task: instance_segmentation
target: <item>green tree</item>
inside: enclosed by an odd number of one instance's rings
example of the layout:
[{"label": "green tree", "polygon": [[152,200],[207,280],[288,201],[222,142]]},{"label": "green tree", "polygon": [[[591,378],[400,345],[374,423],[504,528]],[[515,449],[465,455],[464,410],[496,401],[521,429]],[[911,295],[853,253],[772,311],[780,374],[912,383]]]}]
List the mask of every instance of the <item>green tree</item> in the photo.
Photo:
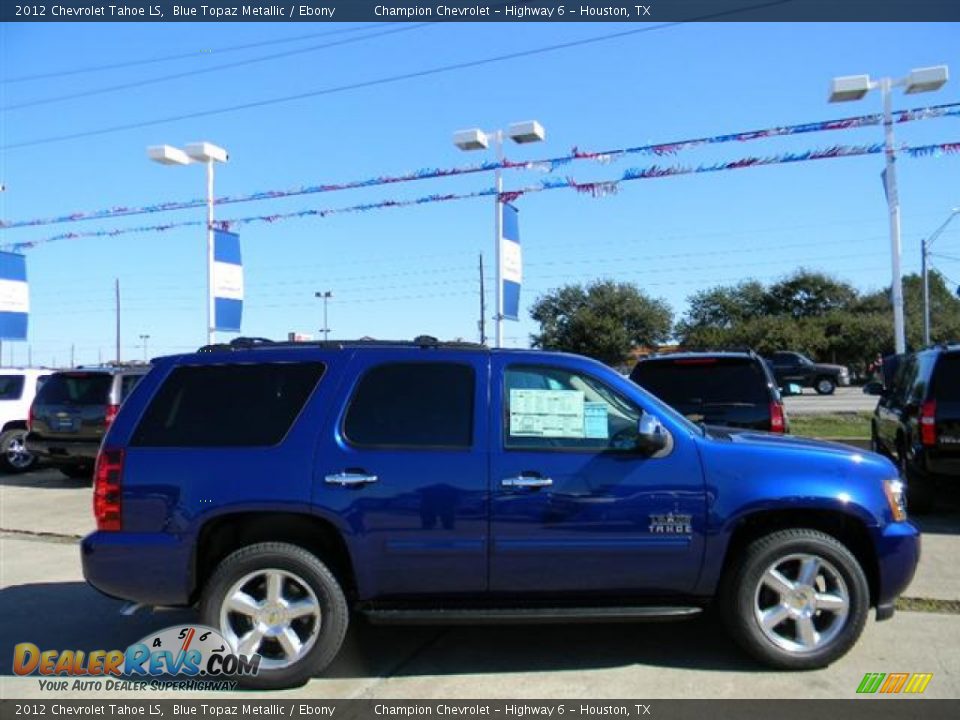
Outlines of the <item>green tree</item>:
[{"label": "green tree", "polygon": [[[936,343],[960,340],[960,299],[954,293],[955,288],[948,286],[945,278],[937,270],[931,270],[929,276],[931,331],[931,342]],[[912,274],[903,277],[904,311],[908,348],[917,349],[923,346],[923,301],[922,278],[919,274]],[[856,312],[882,314],[892,326],[892,311],[891,292],[889,287],[882,290],[863,296],[856,305]],[[890,338],[891,342],[889,350],[893,348],[891,331]]]},{"label": "green tree", "polygon": [[771,315],[788,315],[794,318],[820,317],[834,311],[847,309],[859,298],[856,289],[823,273],[801,269],[791,275],[770,286],[766,293],[766,312]]},{"label": "green tree", "polygon": [[684,324],[695,327],[730,328],[736,324],[752,318],[759,317],[766,313],[767,292],[762,283],[754,280],[734,285],[718,287],[696,293],[688,299],[689,307]]},{"label": "green tree", "polygon": [[636,346],[655,347],[669,339],[673,317],[671,309],[663,300],[650,297],[635,285],[604,280],[585,286],[578,284],[562,287],[538,298],[531,310],[531,317],[540,324],[540,333],[531,336],[532,345],[539,348],[572,352],[589,356],[611,365],[621,364]]}]

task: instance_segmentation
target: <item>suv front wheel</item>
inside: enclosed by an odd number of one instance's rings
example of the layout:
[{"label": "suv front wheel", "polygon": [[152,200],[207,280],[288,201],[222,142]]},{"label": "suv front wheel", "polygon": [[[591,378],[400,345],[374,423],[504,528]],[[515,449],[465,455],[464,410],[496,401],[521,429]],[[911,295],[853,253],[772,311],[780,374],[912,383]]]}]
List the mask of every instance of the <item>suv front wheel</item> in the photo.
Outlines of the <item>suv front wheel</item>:
[{"label": "suv front wheel", "polygon": [[271,689],[300,686],[326,667],[335,657],[345,637],[349,616],[346,600],[336,577],[318,558],[301,547],[284,543],[268,542],[249,546],[235,552],[223,560],[204,589],[201,604],[202,622],[219,630],[225,639],[242,655],[260,654],[259,671],[255,676],[235,678],[243,685],[250,688]]},{"label": "suv front wheel", "polygon": [[869,591],[865,574],[853,554],[834,537],[813,529],[789,529],[775,532],[751,542],[726,578],[720,595],[725,623],[736,641],[755,658],[770,666],[794,670],[824,667],[844,655],[861,635],[869,610]]}]

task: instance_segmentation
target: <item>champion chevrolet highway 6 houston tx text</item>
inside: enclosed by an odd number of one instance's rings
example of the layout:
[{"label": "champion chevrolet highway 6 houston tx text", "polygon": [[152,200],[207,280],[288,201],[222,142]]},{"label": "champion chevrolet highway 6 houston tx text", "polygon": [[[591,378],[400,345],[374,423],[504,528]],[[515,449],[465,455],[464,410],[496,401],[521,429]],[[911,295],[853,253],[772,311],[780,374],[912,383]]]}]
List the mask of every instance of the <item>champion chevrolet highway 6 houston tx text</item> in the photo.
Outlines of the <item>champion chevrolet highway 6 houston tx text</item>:
[{"label": "champion chevrolet highway 6 houston tx text", "polygon": [[401,17],[405,18],[440,17],[475,18],[503,16],[513,20],[552,18],[567,15],[575,15],[583,17],[614,17],[651,16],[651,6],[638,5],[630,6],[614,6],[598,7],[585,5],[579,6],[533,7],[509,5],[502,8],[493,8],[479,5],[471,7],[451,7],[443,4],[434,6],[425,6],[391,7],[379,5],[374,8],[375,15],[379,17]]}]

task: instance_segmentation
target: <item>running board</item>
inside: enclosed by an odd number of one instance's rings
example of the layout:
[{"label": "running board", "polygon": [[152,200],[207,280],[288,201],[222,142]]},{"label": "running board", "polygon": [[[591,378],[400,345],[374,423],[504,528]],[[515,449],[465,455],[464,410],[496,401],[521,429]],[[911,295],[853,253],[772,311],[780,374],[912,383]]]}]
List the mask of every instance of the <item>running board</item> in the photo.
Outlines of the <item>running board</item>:
[{"label": "running board", "polygon": [[681,620],[699,615],[703,609],[699,607],[675,606],[631,606],[625,607],[518,608],[448,609],[390,609],[366,608],[361,610],[362,614],[374,624],[413,624],[417,625],[460,624],[518,624],[584,622],[609,622]]}]

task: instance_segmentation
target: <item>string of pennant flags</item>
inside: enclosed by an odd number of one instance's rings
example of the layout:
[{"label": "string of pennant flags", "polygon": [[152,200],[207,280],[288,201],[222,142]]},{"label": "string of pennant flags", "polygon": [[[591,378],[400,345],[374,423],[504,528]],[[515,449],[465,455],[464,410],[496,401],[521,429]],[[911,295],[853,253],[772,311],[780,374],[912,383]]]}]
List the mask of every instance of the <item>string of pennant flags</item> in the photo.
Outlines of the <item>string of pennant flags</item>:
[{"label": "string of pennant flags", "polygon": [[[226,205],[364,188],[424,180],[468,175],[499,170],[534,170],[553,173],[576,161],[591,161],[608,164],[633,155],[642,155],[658,157],[672,156],[695,147],[811,133],[851,129],[878,125],[883,122],[883,115],[879,113],[846,118],[770,128],[602,151],[587,151],[575,146],[566,156],[530,161],[491,161],[470,165],[447,168],[425,168],[397,175],[379,176],[340,183],[330,183],[256,192],[244,195],[226,196],[214,200],[215,205]],[[185,201],[171,201],[141,206],[117,206],[93,211],[68,213],[63,215],[15,221],[0,221],[0,231],[100,219],[108,219],[189,209],[206,206],[206,199],[193,199]],[[960,117],[960,102],[894,112],[893,119],[894,124],[946,117]],[[187,226],[193,223],[169,225],[173,227]]]},{"label": "string of pennant flags", "polygon": [[[864,145],[836,145],[825,148],[763,156],[750,156],[729,161],[695,165],[652,165],[627,169],[618,177],[603,181],[580,182],[570,177],[547,177],[535,184],[499,193],[502,202],[511,203],[528,194],[569,188],[580,194],[598,198],[616,194],[624,183],[637,180],[727,171],[747,168],[787,164],[819,160],[882,154],[885,148],[882,142]],[[252,223],[273,223],[285,220],[368,212],[373,210],[410,207],[428,204],[473,199],[497,195],[497,190],[491,188],[467,193],[433,194],[405,200],[388,199],[337,208],[309,209],[289,212],[241,217],[215,222],[218,229],[225,230]],[[206,226],[206,221],[192,220],[160,224],[92,231],[68,232],[40,239],[4,245],[4,249],[17,252],[33,248],[46,243],[74,239],[111,237],[133,233],[163,232],[179,228]],[[901,145],[897,152],[908,158],[928,158],[960,153],[960,141],[916,146]]]}]

